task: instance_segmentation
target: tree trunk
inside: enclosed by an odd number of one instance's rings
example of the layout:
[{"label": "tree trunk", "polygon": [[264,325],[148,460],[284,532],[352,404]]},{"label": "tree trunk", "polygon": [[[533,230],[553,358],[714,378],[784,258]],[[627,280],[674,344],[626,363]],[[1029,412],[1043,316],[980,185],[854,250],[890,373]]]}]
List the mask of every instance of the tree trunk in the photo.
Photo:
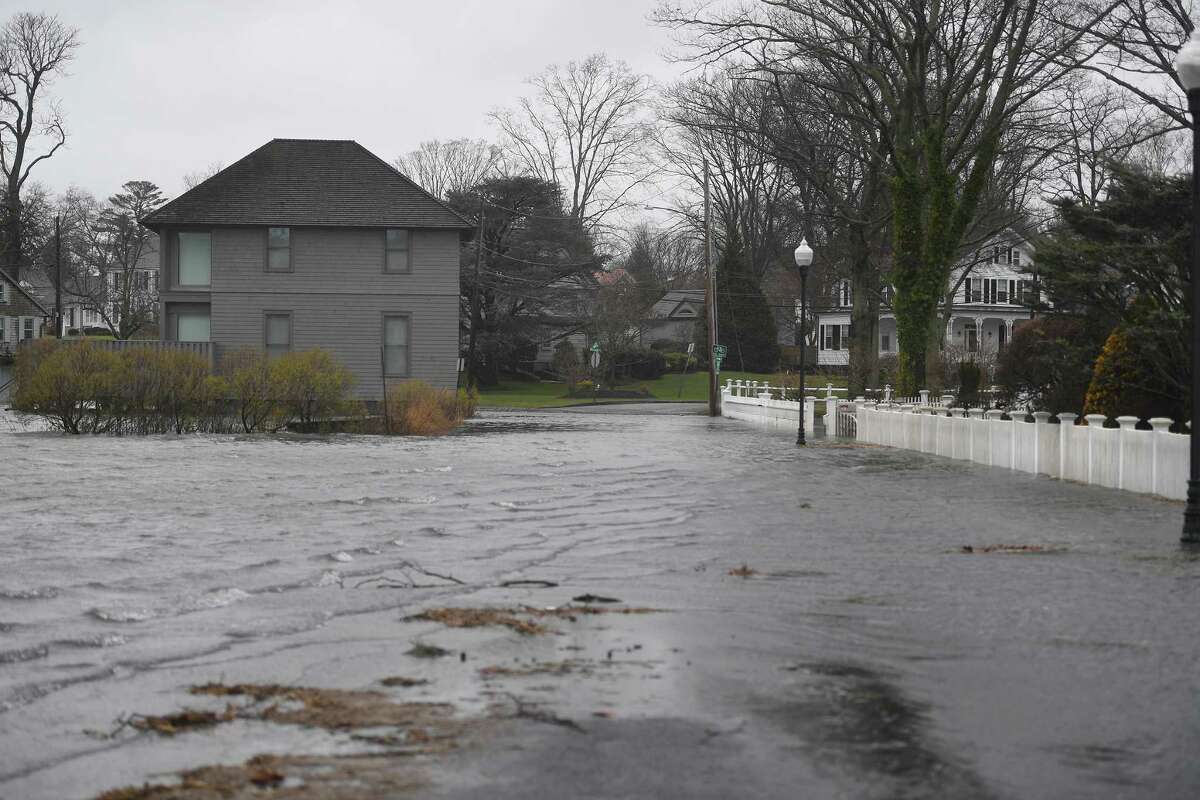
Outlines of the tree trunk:
[{"label": "tree trunk", "polygon": [[22,232],[21,227],[21,205],[18,188],[11,181],[5,196],[4,243],[5,261],[6,271],[18,283],[21,279]]},{"label": "tree trunk", "polygon": [[873,262],[867,240],[860,236],[855,236],[851,256],[851,293],[852,297],[851,324],[852,336],[849,355],[848,398],[864,396],[867,388],[877,388],[879,377],[879,302],[880,274]]}]

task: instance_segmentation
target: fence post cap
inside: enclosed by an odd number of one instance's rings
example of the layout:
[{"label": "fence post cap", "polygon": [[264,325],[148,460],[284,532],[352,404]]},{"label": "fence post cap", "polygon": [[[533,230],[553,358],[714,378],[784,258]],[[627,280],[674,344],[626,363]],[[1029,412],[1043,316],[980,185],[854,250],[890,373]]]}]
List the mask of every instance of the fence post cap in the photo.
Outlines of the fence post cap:
[{"label": "fence post cap", "polygon": [[985,412],[982,408],[970,408],[967,412],[968,416],[972,418],[978,419],[983,417]]},{"label": "fence post cap", "polygon": [[1124,415],[1116,417],[1116,420],[1120,428],[1124,430],[1130,430],[1135,427],[1139,419],[1137,416]]},{"label": "fence post cap", "polygon": [[1149,418],[1148,422],[1155,432],[1167,432],[1169,428],[1174,422],[1171,418],[1159,417]]},{"label": "fence post cap", "polygon": [[1035,423],[1040,424],[1047,424],[1052,414],[1047,411],[1037,411],[1032,414],[1035,419]]},{"label": "fence post cap", "polygon": [[1078,414],[1073,412],[1061,411],[1055,415],[1059,418],[1060,424],[1071,424],[1078,418]]},{"label": "fence post cap", "polygon": [[985,412],[985,418],[991,420],[997,420],[1001,419],[1004,413],[1002,410],[994,409],[990,409]]},{"label": "fence post cap", "polygon": [[1089,414],[1084,416],[1088,426],[1102,427],[1107,418],[1105,414]]}]

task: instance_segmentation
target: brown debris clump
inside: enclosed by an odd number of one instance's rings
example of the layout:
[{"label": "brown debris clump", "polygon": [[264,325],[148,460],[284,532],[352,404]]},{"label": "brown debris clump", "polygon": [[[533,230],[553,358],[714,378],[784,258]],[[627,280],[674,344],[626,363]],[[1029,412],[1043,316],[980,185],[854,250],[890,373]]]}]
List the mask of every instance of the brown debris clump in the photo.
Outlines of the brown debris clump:
[{"label": "brown debris clump", "polygon": [[961,548],[961,552],[968,554],[977,553],[990,554],[994,553],[1001,554],[1010,554],[1033,553],[1053,552],[1055,549],[1044,545],[1020,545],[999,544],[995,545],[988,545],[976,547],[970,545],[966,545]]},{"label": "brown debris clump", "polygon": [[167,736],[173,736],[180,733],[208,728],[237,718],[239,709],[229,704],[223,712],[217,712],[193,709],[187,709],[167,715],[134,715],[128,719],[128,725],[139,731],[150,731]]},{"label": "brown debris clump", "polygon": [[391,676],[383,678],[380,682],[384,687],[394,687],[409,688],[431,684],[429,679],[419,679],[400,676]]},{"label": "brown debris clump", "polygon": [[658,613],[657,609],[638,607],[613,608],[590,605],[567,606],[542,608],[527,606],[508,609],[492,608],[448,607],[430,609],[406,618],[405,621],[427,621],[438,622],[452,628],[505,627],[523,635],[544,634],[551,630],[544,625],[521,619],[518,615],[574,621],[581,615],[618,614],[637,614]]},{"label": "brown debris clump", "polygon": [[268,796],[288,800],[372,800],[379,797],[390,797],[426,786],[427,780],[411,768],[398,768],[394,759],[375,756],[283,756],[261,755],[235,766],[216,765],[202,767],[180,773],[180,783],[173,785],[150,785],[118,788],[99,795],[96,800],[249,800]]},{"label": "brown debris clump", "polygon": [[750,568],[747,564],[743,564],[739,567],[729,570],[728,575],[737,577],[748,578],[759,574],[757,570]]},{"label": "brown debris clump", "polygon": [[268,700],[274,701],[263,708],[243,707],[236,712],[239,717],[336,730],[383,726],[419,727],[446,721],[451,716],[452,706],[445,704],[392,702],[387,695],[374,691],[329,689],[285,686],[271,684],[207,684],[191,688],[191,693],[201,695],[247,697],[256,705]]}]

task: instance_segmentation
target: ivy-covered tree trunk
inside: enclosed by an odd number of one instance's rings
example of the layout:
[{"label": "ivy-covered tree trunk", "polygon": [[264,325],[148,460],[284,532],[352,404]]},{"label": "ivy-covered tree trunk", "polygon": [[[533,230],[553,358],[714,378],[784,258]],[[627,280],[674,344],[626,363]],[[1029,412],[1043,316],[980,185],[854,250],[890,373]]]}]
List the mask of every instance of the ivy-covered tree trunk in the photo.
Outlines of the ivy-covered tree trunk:
[{"label": "ivy-covered tree trunk", "polygon": [[852,398],[864,395],[867,388],[877,388],[879,377],[879,315],[880,275],[870,250],[870,243],[863,236],[855,236],[852,243],[850,280],[852,300],[851,317],[851,338],[848,383],[848,397]]}]

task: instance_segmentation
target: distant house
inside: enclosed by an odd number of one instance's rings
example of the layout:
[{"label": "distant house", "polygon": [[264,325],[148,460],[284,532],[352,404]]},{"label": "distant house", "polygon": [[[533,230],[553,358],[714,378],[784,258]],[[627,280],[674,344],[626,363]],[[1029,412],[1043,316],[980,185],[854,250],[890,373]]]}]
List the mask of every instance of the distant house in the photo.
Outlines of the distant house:
[{"label": "distant house", "polygon": [[168,341],[211,341],[217,359],[233,348],[252,347],[275,353],[319,347],[329,350],[354,373],[360,398],[380,398],[384,380],[422,379],[441,387],[453,387],[457,380],[460,240],[476,227],[355,141],[275,139],[148,215],[141,223],[159,234],[160,337]]},{"label": "distant house", "polygon": [[[951,277],[951,286],[961,283],[955,294],[949,323],[945,332],[946,344],[965,354],[996,355],[1011,342],[1015,323],[1031,318],[1030,303],[1034,289],[1027,270],[1033,263],[1034,253],[1032,245],[1012,231],[1007,231],[982,250],[972,262],[956,268]],[[831,297],[816,303],[813,326],[816,337],[818,365],[829,367],[849,365],[851,307],[853,299],[849,280],[834,281]],[[891,287],[884,287],[884,307],[879,314],[879,355],[895,355],[899,349],[895,317],[890,309]]]},{"label": "distant house", "polygon": [[41,338],[43,331],[43,327],[52,314],[39,300],[26,284],[19,283],[5,272],[0,269],[0,356],[11,356],[19,342]]},{"label": "distant house", "polygon": [[[642,342],[646,347],[658,342],[676,342],[685,344],[692,341],[694,325],[703,318],[705,311],[705,291],[701,289],[680,289],[667,291],[651,308],[642,328]],[[707,346],[702,343],[701,350]]]}]

